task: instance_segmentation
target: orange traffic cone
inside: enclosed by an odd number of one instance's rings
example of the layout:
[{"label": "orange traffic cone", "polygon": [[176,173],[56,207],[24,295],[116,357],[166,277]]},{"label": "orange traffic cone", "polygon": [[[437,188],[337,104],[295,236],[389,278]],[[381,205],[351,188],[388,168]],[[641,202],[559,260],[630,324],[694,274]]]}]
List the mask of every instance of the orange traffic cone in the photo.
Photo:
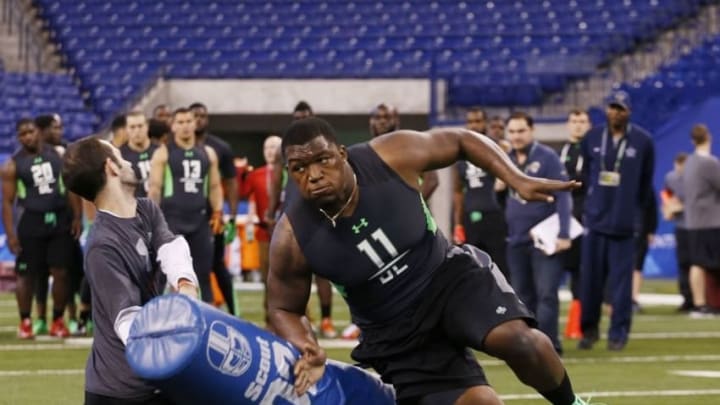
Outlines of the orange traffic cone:
[{"label": "orange traffic cone", "polygon": [[575,299],[576,300],[572,300],[568,313],[568,317],[566,326],[564,336],[570,339],[581,339],[583,336],[580,325],[581,311],[581,304],[579,300]]},{"label": "orange traffic cone", "polygon": [[217,307],[222,306],[225,302],[224,297],[221,291],[218,283],[214,273],[210,273],[210,279],[211,287],[213,298],[213,305]]}]

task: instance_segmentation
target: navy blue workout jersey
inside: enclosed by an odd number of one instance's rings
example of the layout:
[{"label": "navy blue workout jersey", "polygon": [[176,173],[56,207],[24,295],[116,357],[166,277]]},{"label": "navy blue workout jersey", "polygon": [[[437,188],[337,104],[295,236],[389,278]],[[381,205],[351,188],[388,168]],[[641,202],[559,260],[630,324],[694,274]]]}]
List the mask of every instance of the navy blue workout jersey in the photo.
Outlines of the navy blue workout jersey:
[{"label": "navy blue workout jersey", "polygon": [[494,188],[495,184],[495,177],[490,173],[466,161],[460,161],[455,165],[464,188],[464,199],[463,204],[465,212],[479,211],[481,212],[500,211],[501,208],[498,202]]},{"label": "navy blue workout jersey", "polygon": [[66,190],[61,177],[62,158],[52,146],[42,143],[38,153],[30,153],[22,147],[11,157],[15,161],[17,184],[16,193],[19,205],[28,211],[40,213],[60,211],[67,207]]},{"label": "navy blue workout jersey", "polygon": [[437,227],[419,191],[408,185],[396,172],[386,165],[368,144],[361,144],[348,149],[350,163],[356,175],[359,188],[359,201],[352,216],[339,218],[336,227],[311,203],[300,198],[286,211],[300,247],[312,271],[330,280],[344,296],[350,308],[354,320],[358,325],[377,324],[391,319],[416,304],[429,284],[435,271],[445,258],[450,245]]},{"label": "navy blue workout jersey", "polygon": [[141,152],[136,151],[132,149],[126,144],[121,146],[120,151],[123,158],[131,163],[137,177],[142,183],[136,187],[135,196],[138,198],[147,197],[149,182],[149,176],[151,164],[151,159],[154,152],[157,148],[157,145],[151,143],[148,148]]},{"label": "navy blue workout jersey", "polygon": [[210,162],[206,151],[203,146],[196,145],[191,149],[182,149],[173,142],[169,142],[167,146],[168,152],[168,159],[165,166],[161,204],[161,208],[172,231],[176,233],[192,233],[203,224],[207,224],[207,204],[209,189],[209,176]]}]

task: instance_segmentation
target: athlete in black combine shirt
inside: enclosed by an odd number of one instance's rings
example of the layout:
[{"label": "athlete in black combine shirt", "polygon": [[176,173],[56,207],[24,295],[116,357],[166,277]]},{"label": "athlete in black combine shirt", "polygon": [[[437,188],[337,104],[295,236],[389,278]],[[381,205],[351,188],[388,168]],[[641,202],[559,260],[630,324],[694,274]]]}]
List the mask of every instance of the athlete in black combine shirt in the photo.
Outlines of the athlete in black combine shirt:
[{"label": "athlete in black combine shirt", "polygon": [[213,253],[213,233],[222,232],[222,193],[220,187],[217,156],[213,149],[207,146],[197,144],[195,136],[195,117],[191,110],[179,107],[173,114],[173,136],[166,146],[160,146],[153,155],[151,162],[149,198],[159,204],[172,232],[184,236],[190,246],[194,269],[197,274],[203,301],[212,302],[212,293],[210,281]]},{"label": "athlete in black combine shirt", "polygon": [[123,158],[131,163],[136,175],[140,183],[135,191],[135,197],[147,197],[149,186],[149,178],[152,155],[158,146],[152,143],[149,136],[147,119],[143,113],[138,111],[134,111],[126,114],[126,129],[128,141],[119,148]]},{"label": "athlete in black combine shirt", "polygon": [[295,366],[296,390],[302,394],[323,375],[326,356],[303,316],[310,291],[312,271],[331,280],[345,296],[354,320],[363,331],[359,346],[352,352],[353,359],[370,365],[396,388],[399,403],[439,404],[502,403],[488,384],[469,347],[505,360],[522,382],[535,388],[552,403],[567,405],[577,402],[565,369],[546,335],[531,327],[535,322],[486,253],[469,246],[453,247],[439,231],[420,194],[417,178],[425,171],[437,169],[465,159],[499,177],[527,200],[549,200],[552,192],[574,188],[576,183],[531,178],[518,171],[494,142],[469,130],[443,129],[425,132],[397,131],[348,149],[338,144],[330,124],[316,117],[295,121],[284,134],[283,149],[291,178],[298,184],[302,198],[295,202],[279,220],[271,243],[268,303],[272,325],[279,335],[296,345],[303,354]]}]

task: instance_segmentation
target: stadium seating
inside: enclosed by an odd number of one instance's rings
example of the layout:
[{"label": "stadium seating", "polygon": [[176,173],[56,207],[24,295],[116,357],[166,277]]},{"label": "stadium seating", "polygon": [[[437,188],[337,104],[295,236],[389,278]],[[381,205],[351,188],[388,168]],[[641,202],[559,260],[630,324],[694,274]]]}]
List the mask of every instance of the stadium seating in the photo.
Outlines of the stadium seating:
[{"label": "stadium seating", "polygon": [[708,39],[700,45],[674,62],[663,67],[656,73],[639,82],[622,84],[618,87],[629,93],[632,99],[633,107],[633,119],[650,130],[655,130],[670,116],[683,108],[700,102],[710,95],[720,94],[720,36]]},{"label": "stadium seating", "polygon": [[97,117],[85,104],[81,96],[78,86],[74,84],[71,76],[67,74],[19,73],[9,73],[0,71],[0,153],[11,153],[17,146],[15,131],[15,122],[22,117],[34,117],[38,115],[56,113],[60,114],[64,123],[66,139],[71,140],[91,134],[94,130],[97,123]]},{"label": "stadium seating", "polygon": [[386,1],[352,0],[284,0],[280,1],[190,0],[36,0],[43,17],[100,116],[105,119],[122,106],[129,94],[137,93],[147,81],[160,72],[170,78],[405,78],[437,76],[449,79],[449,104],[528,105],[541,103],[544,93],[563,90],[568,80],[593,73],[598,64],[697,12],[703,0],[545,0],[483,1],[427,0]]}]

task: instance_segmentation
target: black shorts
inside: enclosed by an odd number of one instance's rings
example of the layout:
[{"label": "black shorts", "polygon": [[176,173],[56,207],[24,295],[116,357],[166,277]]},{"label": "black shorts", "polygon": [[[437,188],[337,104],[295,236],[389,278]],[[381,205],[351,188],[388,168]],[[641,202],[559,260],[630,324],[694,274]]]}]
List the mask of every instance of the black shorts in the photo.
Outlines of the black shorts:
[{"label": "black shorts", "polygon": [[58,217],[59,223],[53,227],[44,223],[44,214],[24,212],[18,224],[17,231],[22,252],[16,257],[16,270],[18,274],[26,274],[30,271],[34,274],[40,274],[50,268],[68,268],[71,263],[75,241],[70,233],[69,223],[66,223],[68,218]]},{"label": "black shorts", "polygon": [[[466,246],[454,248],[439,269],[419,302],[392,321],[381,325],[361,325],[362,335],[360,343],[352,352],[353,359],[373,367],[381,376],[383,380],[395,387],[398,399],[406,399],[424,396],[428,394],[488,384],[483,371],[470,348],[483,351],[485,336],[499,324],[515,319],[522,319],[534,326],[535,322],[530,313],[486,254],[472,247]],[[479,257],[469,251],[471,249],[480,253]]]},{"label": "black shorts", "polygon": [[478,221],[472,222],[470,212],[464,214],[463,222],[466,235],[466,243],[475,246],[489,254],[507,279],[509,271],[506,258],[507,228],[504,212],[500,210],[495,211],[482,212],[482,218]]},{"label": "black shorts", "polygon": [[72,293],[80,292],[81,283],[84,276],[84,253],[79,240],[73,239],[73,245],[71,257],[71,262],[68,269],[68,273],[70,282],[70,288]]},{"label": "black shorts", "polygon": [[676,227],[675,231],[676,249],[676,257],[679,270],[687,271],[691,265],[691,255],[690,250],[689,231],[686,229]]},{"label": "black shorts", "polygon": [[720,228],[713,228],[709,229],[688,230],[690,259],[692,265],[700,266],[707,271],[714,274],[720,274]]}]

